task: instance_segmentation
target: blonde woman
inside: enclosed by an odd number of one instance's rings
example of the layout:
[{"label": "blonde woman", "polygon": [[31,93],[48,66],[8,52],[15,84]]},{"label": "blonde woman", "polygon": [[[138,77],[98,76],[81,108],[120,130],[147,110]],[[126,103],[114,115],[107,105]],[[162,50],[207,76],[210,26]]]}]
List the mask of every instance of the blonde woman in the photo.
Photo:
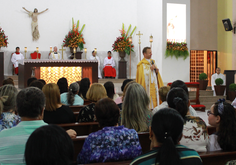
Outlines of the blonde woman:
[{"label": "blonde woman", "polygon": [[74,123],[75,121],[75,117],[73,112],[69,107],[62,104],[60,98],[60,91],[58,85],[57,85],[53,83],[49,83],[44,86],[42,90],[46,98],[46,105],[44,113],[44,120],[46,123],[53,124],[70,123]]},{"label": "blonde woman", "polygon": [[128,87],[125,94],[122,107],[122,116],[121,124],[130,129],[134,129],[138,132],[144,132],[148,131],[148,127],[150,126],[151,122],[152,114],[148,107],[150,102],[149,98],[145,90],[140,84],[136,83],[131,83]]},{"label": "blonde woman", "polygon": [[92,103],[88,105],[81,109],[78,118],[78,122],[91,122],[96,121],[96,119],[94,113],[95,103],[101,99],[107,97],[107,93],[106,90],[103,85],[98,83],[94,83],[89,89],[86,95],[86,97],[89,101],[93,102]]}]

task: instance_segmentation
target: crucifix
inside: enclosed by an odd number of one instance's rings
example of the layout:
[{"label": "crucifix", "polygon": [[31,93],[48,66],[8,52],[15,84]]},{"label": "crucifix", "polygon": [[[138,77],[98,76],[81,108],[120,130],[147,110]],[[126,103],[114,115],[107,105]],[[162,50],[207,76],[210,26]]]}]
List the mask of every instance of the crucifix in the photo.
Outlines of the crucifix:
[{"label": "crucifix", "polygon": [[139,36],[139,43],[138,41],[139,47],[139,57],[141,62],[141,35],[144,35],[140,33],[140,30],[138,34],[135,34]]},{"label": "crucifix", "polygon": [[63,45],[62,44],[62,49],[60,49],[58,50],[62,52],[62,60],[64,60],[63,55],[63,51],[66,51],[66,49],[63,49]]}]

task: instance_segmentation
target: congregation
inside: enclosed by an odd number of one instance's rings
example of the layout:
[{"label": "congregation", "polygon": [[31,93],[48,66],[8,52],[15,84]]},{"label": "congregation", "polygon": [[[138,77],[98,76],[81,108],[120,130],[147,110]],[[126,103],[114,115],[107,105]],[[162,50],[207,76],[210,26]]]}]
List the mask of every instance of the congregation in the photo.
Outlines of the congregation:
[{"label": "congregation", "polygon": [[[171,87],[165,86],[161,87],[158,91],[162,103],[153,109],[149,109],[150,100],[148,95],[143,86],[130,79],[125,80],[121,87],[123,93],[122,97],[115,93],[113,82],[107,81],[104,85],[97,83],[90,84],[89,78],[84,78],[80,81],[68,85],[67,78],[60,78],[56,84],[52,83],[47,83],[43,80],[32,77],[28,79],[27,83],[28,87],[18,92],[11,78],[5,79],[1,88],[0,86],[0,111],[1,115],[0,124],[0,164],[70,164],[75,163],[73,157],[74,151],[72,139],[76,138],[77,132],[72,129],[65,131],[57,124],[95,122],[99,123],[100,129],[96,132],[91,132],[87,137],[80,152],[77,156],[77,164],[83,164],[132,160],[131,164],[151,164],[155,163],[164,164],[203,164],[198,152],[215,151],[221,150],[226,151],[236,151],[236,125],[235,110],[233,106],[223,100],[218,100],[207,113],[209,124],[216,127],[216,133],[209,135],[207,129],[206,123],[198,116],[195,110],[191,107],[189,99],[188,89],[183,81],[177,80],[172,83]],[[137,134],[141,132],[149,132],[149,137],[151,141],[150,151],[146,153],[142,153],[142,148]],[[71,108],[74,106],[82,106],[77,117],[75,115]]]}]

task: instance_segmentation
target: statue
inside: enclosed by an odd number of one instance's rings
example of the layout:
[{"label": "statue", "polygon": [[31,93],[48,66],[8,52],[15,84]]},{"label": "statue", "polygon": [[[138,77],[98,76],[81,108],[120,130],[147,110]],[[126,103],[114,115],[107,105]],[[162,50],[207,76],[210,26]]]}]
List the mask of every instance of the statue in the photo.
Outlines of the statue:
[{"label": "statue", "polygon": [[34,12],[31,12],[26,9],[25,8],[24,6],[23,9],[30,14],[29,15],[31,18],[32,16],[32,21],[31,25],[32,33],[33,41],[34,41],[38,40],[40,35],[39,36],[38,23],[38,18],[37,18],[39,14],[41,14],[48,10],[48,7],[47,9],[43,11],[38,13],[37,7],[36,9],[35,7]]}]

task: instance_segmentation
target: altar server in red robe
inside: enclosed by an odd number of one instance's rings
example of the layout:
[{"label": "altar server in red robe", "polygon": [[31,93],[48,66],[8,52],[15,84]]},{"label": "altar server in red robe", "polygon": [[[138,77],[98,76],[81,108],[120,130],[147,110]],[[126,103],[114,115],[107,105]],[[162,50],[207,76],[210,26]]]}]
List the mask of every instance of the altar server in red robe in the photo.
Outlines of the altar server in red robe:
[{"label": "altar server in red robe", "polygon": [[109,78],[107,77],[111,78],[115,78],[116,76],[116,71],[114,67],[115,67],[115,62],[113,57],[111,57],[111,51],[108,51],[108,58],[107,56],[104,60],[104,69],[103,67],[104,73],[104,77]]},{"label": "altar server in red robe", "polygon": [[15,74],[19,75],[18,74],[18,70],[19,60],[24,60],[24,56],[20,53],[20,48],[18,47],[16,47],[16,52],[12,54],[12,56],[11,60],[14,66],[15,70]]}]

